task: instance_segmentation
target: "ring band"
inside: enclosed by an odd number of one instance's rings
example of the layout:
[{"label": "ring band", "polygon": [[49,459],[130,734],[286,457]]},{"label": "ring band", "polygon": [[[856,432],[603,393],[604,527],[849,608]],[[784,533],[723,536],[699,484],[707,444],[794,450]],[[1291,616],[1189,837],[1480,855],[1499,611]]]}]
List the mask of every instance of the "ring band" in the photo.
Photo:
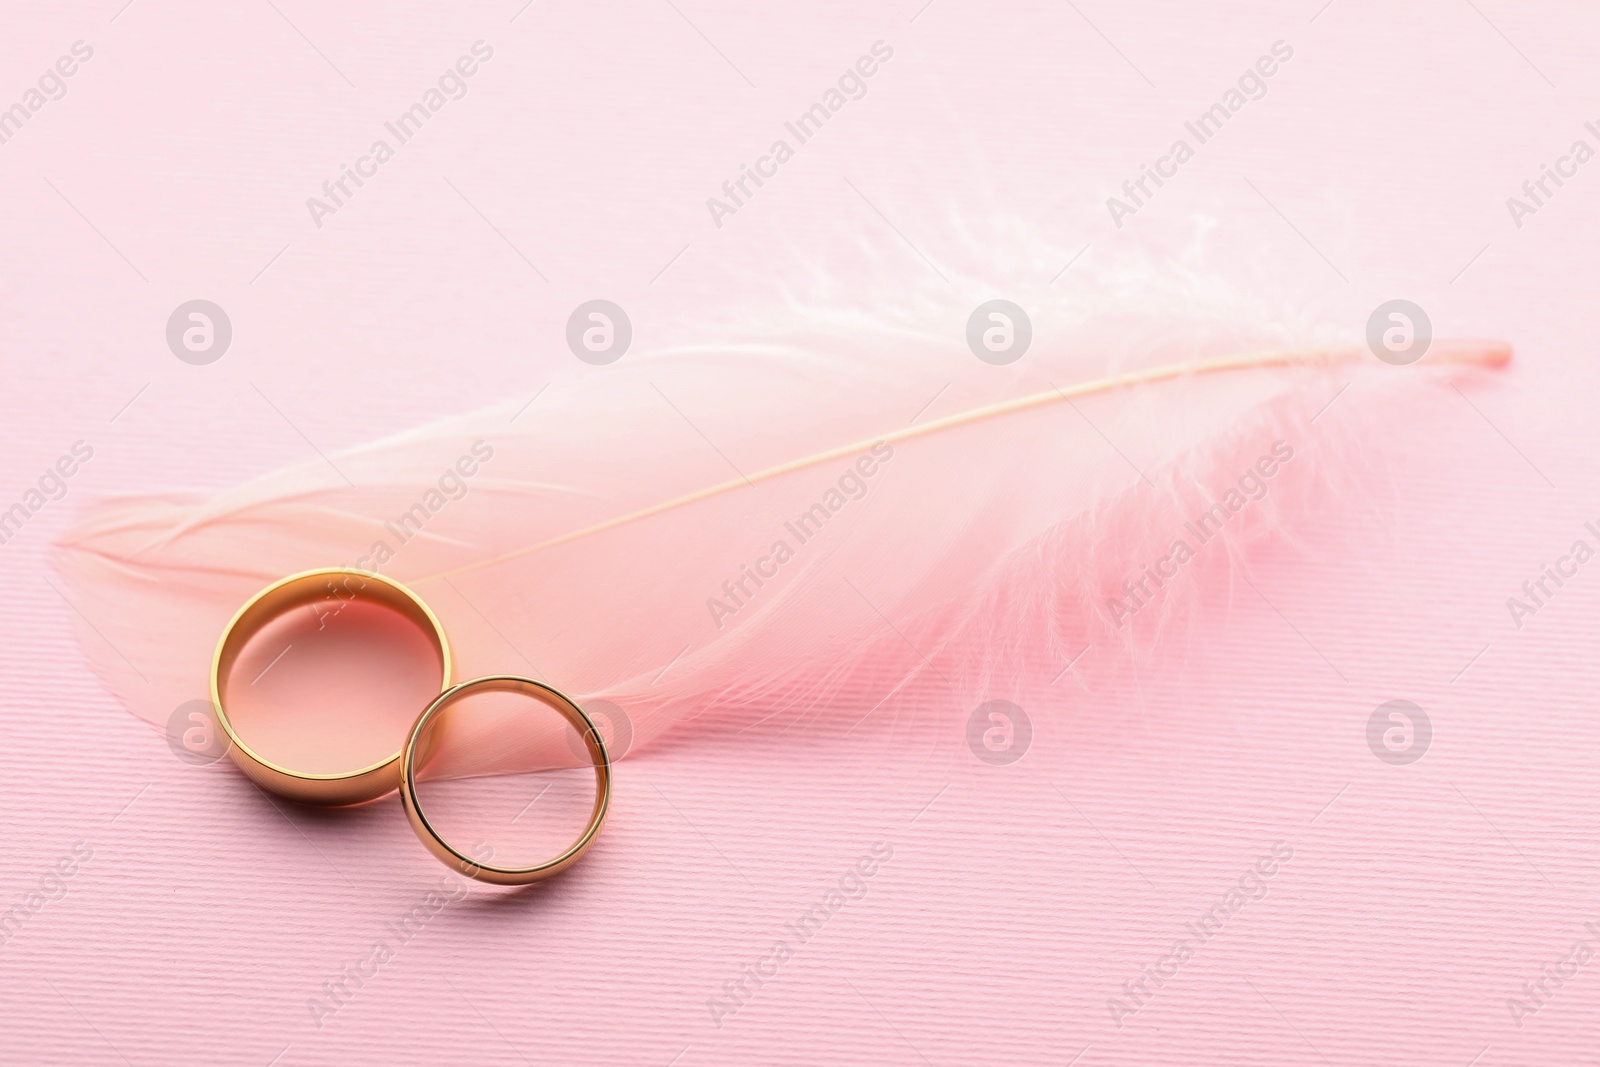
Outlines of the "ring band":
[{"label": "ring band", "polygon": [[[420,840],[442,862],[477,880],[503,885],[520,885],[537,881],[560,872],[575,862],[597,836],[607,815],[611,785],[610,759],[598,728],[579,706],[559,691],[528,678],[516,676],[488,676],[460,683],[441,693],[415,721],[401,754],[402,798],[407,817]],[[477,862],[446,843],[423,813],[417,790],[417,770],[435,750],[435,732],[442,712],[456,702],[476,692],[508,692],[527,696],[560,713],[583,739],[596,772],[596,797],[587,827],[573,844],[555,858],[534,866],[506,867]]]},{"label": "ring band", "polygon": [[332,806],[358,804],[378,798],[398,787],[400,752],[359,770],[334,774],[313,774],[294,771],[262,757],[241,739],[231,723],[223,699],[224,686],[245,646],[262,628],[293,609],[335,600],[343,602],[360,596],[394,610],[418,626],[431,641],[439,657],[441,669],[440,689],[448,687],[453,669],[448,642],[441,623],[421,599],[403,585],[375,573],[349,568],[329,568],[303,572],[281,579],[256,594],[239,609],[222,634],[213,657],[210,680],[212,701],[217,719],[231,743],[229,753],[246,775],[265,789],[302,802]]}]

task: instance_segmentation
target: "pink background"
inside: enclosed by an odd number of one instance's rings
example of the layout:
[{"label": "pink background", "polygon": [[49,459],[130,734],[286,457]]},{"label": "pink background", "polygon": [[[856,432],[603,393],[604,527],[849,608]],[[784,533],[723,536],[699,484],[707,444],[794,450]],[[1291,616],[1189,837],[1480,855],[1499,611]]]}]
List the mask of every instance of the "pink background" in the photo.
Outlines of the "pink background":
[{"label": "pink background", "polygon": [[[1595,15],[1572,4],[1374,3],[999,6],[958,0],[801,8],[658,0],[620,5],[198,5],[116,0],[10,13],[0,36],[0,104],[10,104],[79,39],[94,56],[0,151],[0,506],[8,506],[80,438],[95,457],[0,553],[0,777],[9,816],[0,908],[24,897],[78,840],[94,854],[0,949],[1,1060],[19,1063],[959,1063],[1568,1064],[1591,1052],[1600,1010],[1600,962],[1587,963],[1518,1028],[1505,1003],[1600,923],[1595,637],[1600,636],[1600,567],[1587,567],[1519,631],[1504,603],[1600,517],[1594,352],[1600,162],[1589,164],[1519,229],[1504,202],[1600,118]],[[260,795],[228,764],[187,766],[89,676],[48,567],[49,544],[90,494],[168,486],[219,487],[437,416],[536,391],[573,362],[562,337],[572,307],[600,295],[628,309],[638,352],[695,341],[697,328],[834,277],[867,246],[883,286],[923,290],[940,263],[953,353],[970,307],[992,296],[1071,303],[1074,276],[1132,256],[1183,258],[1205,232],[1224,250],[1205,267],[1281,314],[1335,323],[1357,339],[1376,304],[1400,296],[1426,307],[1440,336],[1503,336],[1518,362],[1493,382],[1419,403],[1370,498],[1331,500],[1324,520],[1267,558],[1216,624],[1186,639],[1113,708],[1062,679],[1056,704],[1032,707],[1035,747],[1010,768],[975,761],[953,715],[942,733],[891,704],[850,730],[692,733],[623,761],[611,824],[588,859],[560,880],[513,898],[471,886],[319,1029],[306,1003],[446,873],[416,842],[393,799],[351,814],[304,810]],[[1295,56],[1147,207],[1116,229],[1103,203],[1279,39]],[[895,57],[744,209],[714,228],[704,202],[879,39]],[[316,229],[303,203],[480,38],[495,56],[349,204]],[[714,1026],[707,1004],[879,840],[894,858],[736,1014]],[[1119,1028],[1106,1006],[1279,840],[1295,852],[1253,900]],[[233,319],[232,349],[205,368],[174,359],[162,336],[171,309],[195,296],[217,301]],[[1364,741],[1368,714],[1390,699],[1415,700],[1432,718],[1432,749],[1408,767],[1379,762]],[[1058,279],[1017,276],[1019,235],[1085,253]]]}]

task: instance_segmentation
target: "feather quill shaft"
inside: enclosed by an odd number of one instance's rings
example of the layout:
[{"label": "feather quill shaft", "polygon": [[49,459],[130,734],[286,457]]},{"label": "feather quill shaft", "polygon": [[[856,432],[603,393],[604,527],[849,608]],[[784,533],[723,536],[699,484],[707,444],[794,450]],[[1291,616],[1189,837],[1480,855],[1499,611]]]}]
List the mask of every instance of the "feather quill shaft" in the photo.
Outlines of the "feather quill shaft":
[{"label": "feather quill shaft", "polygon": [[[1364,354],[1352,349],[1326,349],[1309,351],[1277,351],[1226,356],[1129,372],[987,405],[916,426],[904,428],[757,471],[523,548],[415,580],[419,583],[435,580],[446,580],[701,501],[712,496],[865,452],[878,442],[893,444],[990,418],[1119,389],[1135,387],[1188,376],[1273,367],[1329,365],[1359,360]],[[1500,342],[1442,342],[1431,362],[1500,367],[1510,359],[1510,347]]]},{"label": "feather quill shaft", "polygon": [[[817,354],[849,347],[826,332],[783,344],[666,354],[552,386],[537,418],[513,425],[509,404],[334,454],[352,484],[314,462],[215,495],[155,494],[101,504],[62,542],[57,562],[85,622],[79,633],[90,663],[133,711],[155,724],[206,692],[205,665],[220,628],[242,600],[282,574],[328,565],[365,564],[418,589],[445,623],[464,675],[528,672],[586,702],[606,701],[627,722],[635,749],[694,719],[713,729],[754,722],[853,721],[913,678],[933,679],[954,711],[991,696],[1015,696],[1040,670],[1051,676],[1084,645],[1147,657],[1193,588],[1234,563],[1260,530],[1291,527],[1324,482],[1314,455],[1352,447],[1308,426],[1335,376],[1371,383],[1374,397],[1419,385],[1419,373],[1380,366],[1355,348],[1237,347],[1201,337],[1187,347],[1220,354],[1128,368],[1117,357],[999,369],[971,360],[955,371],[927,368],[922,334],[886,333],[872,362],[854,363]],[[1228,549],[1191,566],[1133,626],[1106,610],[1107,598],[1180,524],[1276,439],[1307,456],[1227,532]],[[564,761],[556,729],[508,743],[491,716],[434,773],[483,775]],[[1437,342],[1425,363],[1467,371],[1504,364],[1510,349],[1495,342]],[[893,424],[941,382],[958,413],[907,425]],[[756,458],[753,474],[721,475],[727,453]]]}]

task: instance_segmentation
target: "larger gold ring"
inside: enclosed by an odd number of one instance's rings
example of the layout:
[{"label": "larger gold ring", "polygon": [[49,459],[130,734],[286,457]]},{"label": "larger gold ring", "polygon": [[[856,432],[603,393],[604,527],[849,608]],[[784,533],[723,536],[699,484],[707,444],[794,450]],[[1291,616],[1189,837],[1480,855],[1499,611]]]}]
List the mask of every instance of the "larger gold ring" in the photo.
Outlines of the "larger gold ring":
[{"label": "larger gold ring", "polygon": [[216,716],[231,743],[229,753],[245,774],[264,788],[302,802],[331,806],[357,804],[375,799],[395,789],[399,783],[400,751],[367,767],[336,774],[300,773],[268,760],[249,747],[234,729],[223,701],[223,689],[243,648],[263,627],[294,608],[363,597],[393,609],[418,626],[428,636],[439,657],[441,670],[440,689],[448,687],[452,673],[451,655],[443,626],[425,603],[406,587],[375,573],[348,568],[328,568],[293,574],[263,589],[243,605],[224,630],[213,657],[210,680],[212,700]]},{"label": "larger gold ring", "polygon": [[[407,817],[420,840],[440,861],[477,880],[503,885],[519,885],[534,882],[560,872],[576,861],[598,835],[608,812],[611,783],[610,759],[598,729],[585,712],[562,693],[531,679],[517,676],[488,676],[460,683],[442,693],[416,720],[401,754],[402,798]],[[523,867],[508,867],[475,861],[445,842],[423,812],[418,794],[417,772],[436,748],[439,717],[450,705],[476,692],[510,692],[530,697],[561,714],[583,739],[596,773],[596,797],[587,827],[577,840],[561,854],[541,864]]]}]

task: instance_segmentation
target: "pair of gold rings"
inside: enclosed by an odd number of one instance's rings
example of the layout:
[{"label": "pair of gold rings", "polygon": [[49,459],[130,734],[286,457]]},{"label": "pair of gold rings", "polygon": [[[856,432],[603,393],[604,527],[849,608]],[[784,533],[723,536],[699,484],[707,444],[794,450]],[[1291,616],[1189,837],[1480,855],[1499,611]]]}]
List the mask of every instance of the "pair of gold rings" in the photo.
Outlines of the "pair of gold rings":
[{"label": "pair of gold rings", "polygon": [[[301,802],[331,806],[358,804],[380,798],[398,787],[410,825],[430,852],[468,877],[503,885],[527,884],[557,873],[576,861],[598,834],[608,812],[611,783],[610,759],[599,731],[586,713],[563,693],[530,678],[508,675],[482,677],[452,685],[452,662],[448,640],[439,619],[417,595],[403,585],[374,573],[346,568],[307,571],[282,579],[256,594],[238,611],[223,632],[213,658],[210,678],[211,696],[216,717],[230,742],[229,753],[244,773],[263,788]],[[372,765],[337,774],[302,773],[280,765],[255,752],[237,733],[223,700],[229,678],[244,648],[259,631],[294,609],[323,607],[331,600],[346,602],[358,595],[397,612],[428,637],[441,662],[441,692],[417,717],[401,747],[392,755]],[[509,867],[473,860],[445,841],[429,821],[418,796],[417,773],[437,748],[443,712],[473,693],[511,692],[529,698],[560,714],[582,736],[596,775],[596,797],[587,826],[575,842],[558,856],[534,866]]]}]

